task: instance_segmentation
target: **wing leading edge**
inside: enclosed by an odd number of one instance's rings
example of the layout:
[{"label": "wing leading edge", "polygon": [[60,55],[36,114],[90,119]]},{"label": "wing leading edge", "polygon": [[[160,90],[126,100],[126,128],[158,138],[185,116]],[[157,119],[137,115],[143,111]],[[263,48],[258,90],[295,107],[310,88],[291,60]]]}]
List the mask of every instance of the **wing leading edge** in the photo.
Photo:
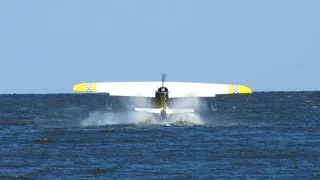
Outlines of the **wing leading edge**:
[{"label": "wing leading edge", "polygon": [[[130,96],[151,97],[155,97],[155,91],[160,87],[162,82],[160,81],[158,82],[101,82],[83,83],[75,84],[73,87],[73,91],[80,92],[89,92],[104,93],[108,93],[112,96]],[[248,87],[244,85],[236,84],[222,84],[204,83],[182,82],[166,82],[166,86],[169,90],[169,98],[186,97],[213,97],[218,94],[251,94],[252,90]]]}]

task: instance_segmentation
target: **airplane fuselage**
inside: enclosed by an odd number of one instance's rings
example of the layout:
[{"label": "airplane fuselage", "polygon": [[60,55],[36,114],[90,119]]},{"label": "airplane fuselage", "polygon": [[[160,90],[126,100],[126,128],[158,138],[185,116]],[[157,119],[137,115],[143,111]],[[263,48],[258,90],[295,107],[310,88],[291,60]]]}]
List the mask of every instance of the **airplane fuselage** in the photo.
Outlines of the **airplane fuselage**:
[{"label": "airplane fuselage", "polygon": [[154,103],[156,108],[163,108],[165,109],[169,107],[169,97],[168,92],[169,94],[168,88],[164,87],[160,87],[155,93]]},{"label": "airplane fuselage", "polygon": [[158,108],[162,109],[161,113],[161,117],[166,118],[166,109],[170,108],[169,107],[169,103],[170,103],[169,99],[169,95],[168,95],[169,93],[168,88],[164,87],[160,87],[155,93],[154,103],[156,108]]}]

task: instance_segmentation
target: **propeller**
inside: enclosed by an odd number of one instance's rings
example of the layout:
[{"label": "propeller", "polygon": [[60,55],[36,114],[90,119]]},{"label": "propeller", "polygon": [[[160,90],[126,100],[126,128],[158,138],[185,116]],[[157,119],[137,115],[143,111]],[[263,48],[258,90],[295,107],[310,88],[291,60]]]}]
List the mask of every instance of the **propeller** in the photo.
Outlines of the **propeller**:
[{"label": "propeller", "polygon": [[164,87],[164,82],[166,78],[166,74],[164,73],[161,74],[162,78],[162,87]]}]

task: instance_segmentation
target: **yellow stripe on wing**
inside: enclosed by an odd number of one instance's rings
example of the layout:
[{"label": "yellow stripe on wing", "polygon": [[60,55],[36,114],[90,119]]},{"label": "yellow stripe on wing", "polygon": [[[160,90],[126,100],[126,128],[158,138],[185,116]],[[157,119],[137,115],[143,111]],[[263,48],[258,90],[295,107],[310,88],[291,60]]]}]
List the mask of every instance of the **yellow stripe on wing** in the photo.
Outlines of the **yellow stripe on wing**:
[{"label": "yellow stripe on wing", "polygon": [[229,84],[228,87],[228,94],[233,94],[233,86],[235,85]]}]

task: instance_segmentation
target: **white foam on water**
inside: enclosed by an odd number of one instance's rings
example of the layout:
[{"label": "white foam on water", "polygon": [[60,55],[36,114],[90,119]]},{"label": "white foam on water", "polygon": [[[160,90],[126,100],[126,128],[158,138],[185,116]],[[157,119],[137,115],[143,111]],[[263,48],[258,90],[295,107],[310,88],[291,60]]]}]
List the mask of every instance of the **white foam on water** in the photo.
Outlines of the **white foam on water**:
[{"label": "white foam on water", "polygon": [[[199,115],[192,113],[180,114],[176,114],[171,116],[167,119],[163,120],[158,118],[154,118],[154,116],[149,113],[143,112],[136,112],[132,109],[130,110],[132,111],[124,113],[106,112],[91,112],[88,117],[81,122],[81,126],[99,126],[119,124],[137,124],[148,125],[152,124],[165,125],[201,125],[205,124],[201,117]],[[194,109],[201,108],[199,105],[199,100],[196,98],[185,98],[174,102],[170,108],[192,108]],[[134,104],[132,108],[136,107],[148,107],[150,104],[149,99],[145,98],[130,98],[128,104]]]},{"label": "white foam on water", "polygon": [[200,117],[196,114],[191,113],[187,114],[178,114],[170,117],[166,119],[155,118],[151,114],[142,112],[115,113],[111,112],[91,112],[88,117],[81,121],[80,125],[83,126],[101,126],[108,125],[125,124],[129,124],[152,125],[164,125],[168,126],[173,125],[201,125],[205,124]]},{"label": "white foam on water", "polygon": [[158,125],[192,125],[197,124],[199,125],[204,124],[200,118],[197,115],[193,114],[186,114],[176,115],[163,120],[155,118],[151,115],[147,113],[137,112],[123,113],[101,112],[91,112],[88,117],[81,121],[80,125],[83,126],[102,126],[107,125],[126,124],[130,124],[153,125],[157,124]]},{"label": "white foam on water", "polygon": [[199,115],[192,113],[189,113],[185,114],[178,114],[171,117],[164,121],[167,122],[165,123],[176,125],[203,125],[205,124],[201,117]]}]

